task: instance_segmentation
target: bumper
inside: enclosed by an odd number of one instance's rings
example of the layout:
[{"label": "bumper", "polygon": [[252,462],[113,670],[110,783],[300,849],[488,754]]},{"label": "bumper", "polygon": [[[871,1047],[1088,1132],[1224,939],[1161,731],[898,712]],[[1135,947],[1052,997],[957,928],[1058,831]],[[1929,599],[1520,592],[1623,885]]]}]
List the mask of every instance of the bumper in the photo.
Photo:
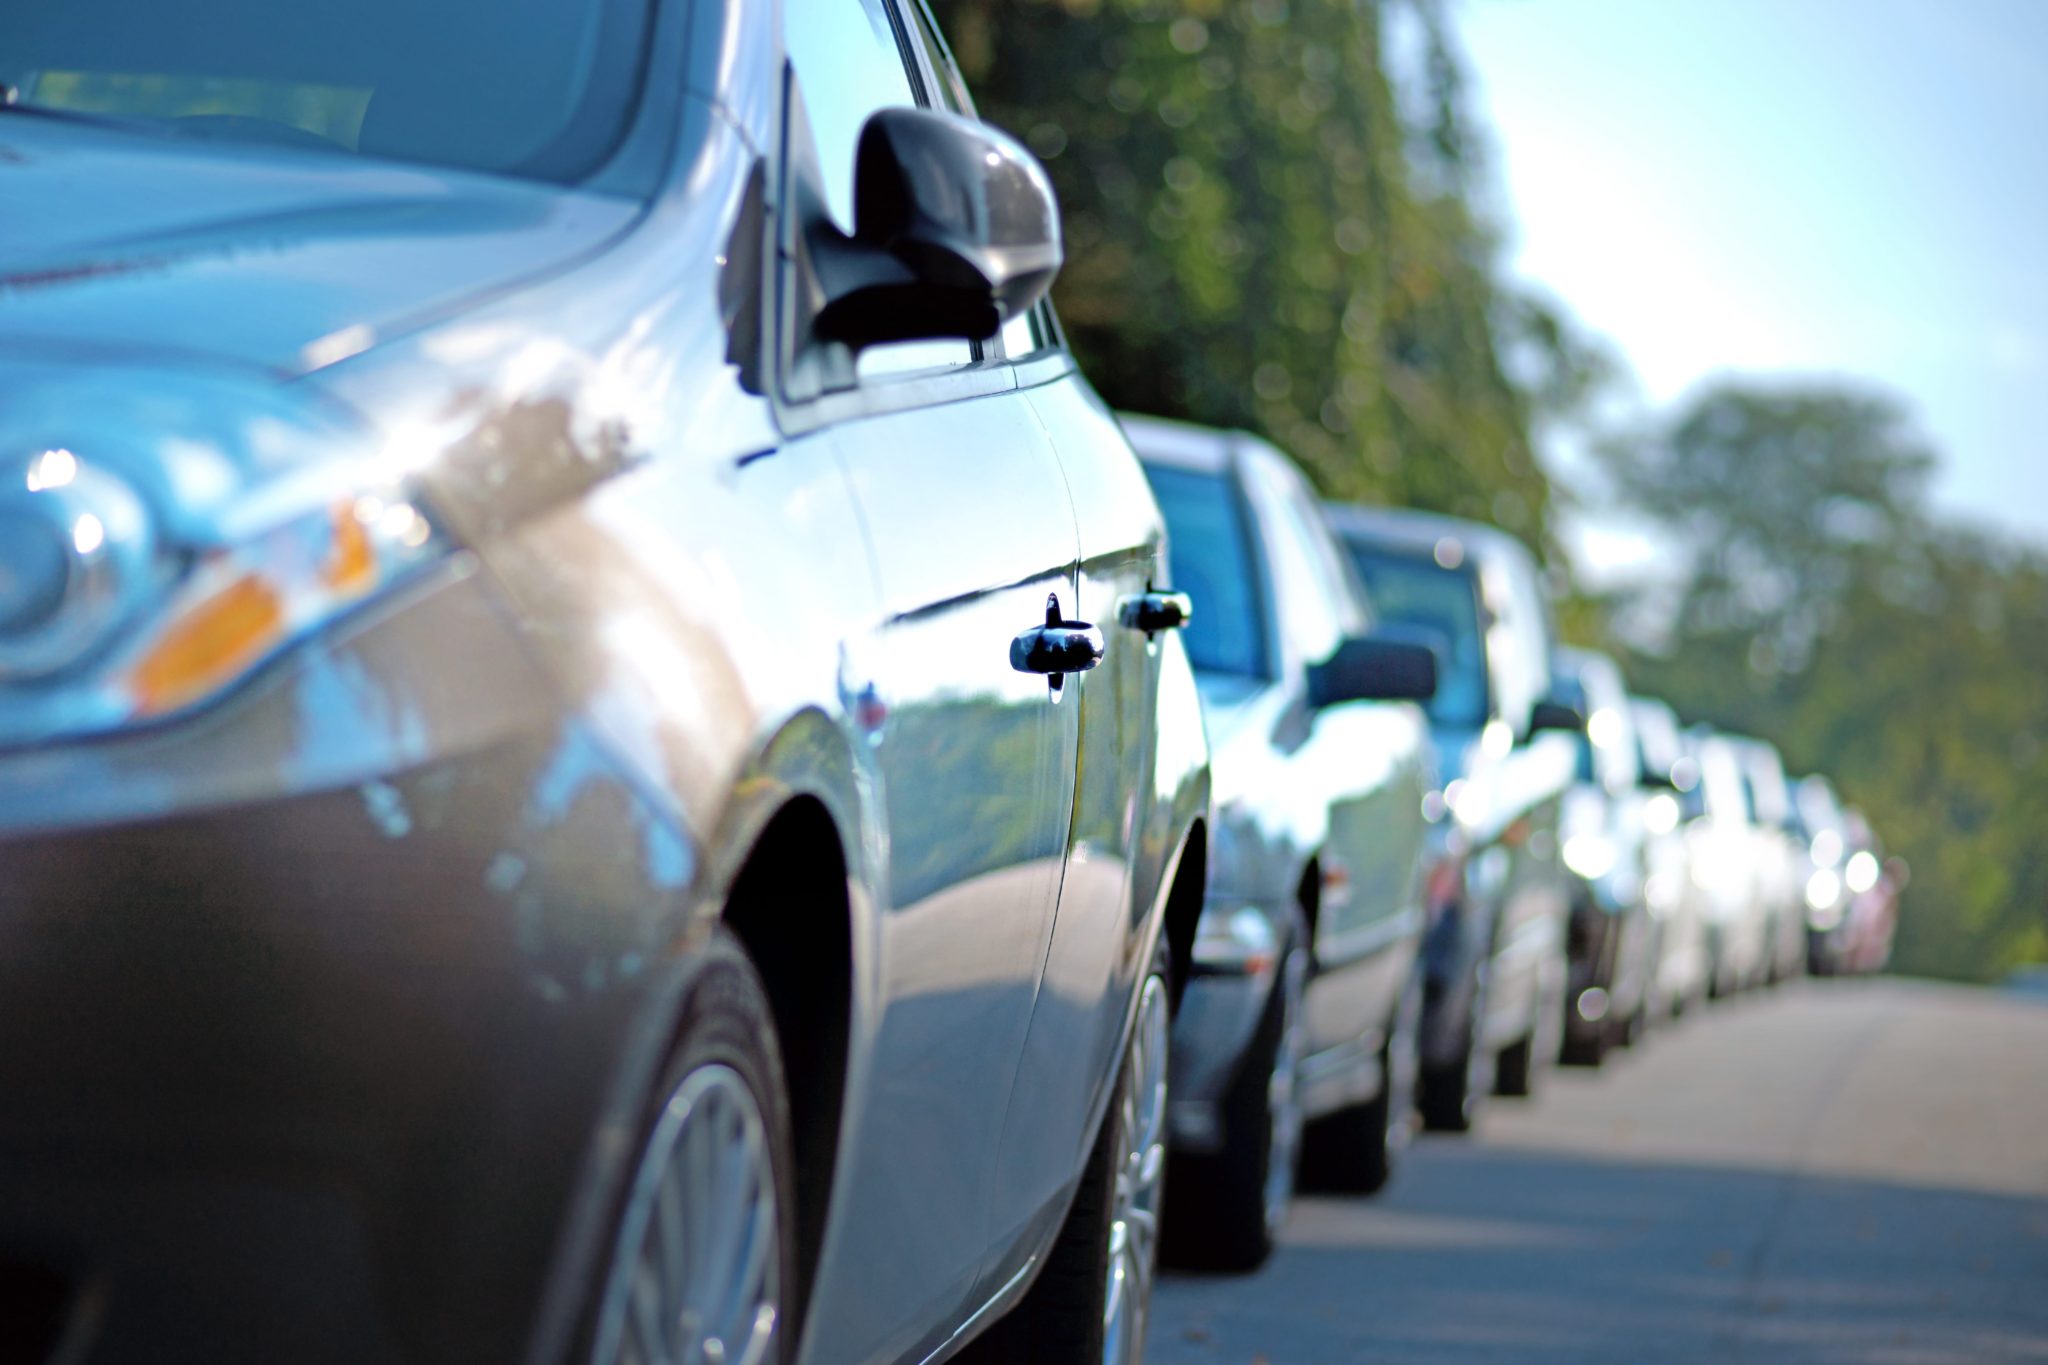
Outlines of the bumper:
[{"label": "bumper", "polygon": [[1214,972],[1193,975],[1174,1020],[1169,1064],[1170,1138],[1177,1151],[1208,1154],[1220,1149],[1224,1140],[1222,1103],[1237,1075],[1256,1032],[1278,974],[1270,969],[1258,973]]},{"label": "bumper", "polygon": [[[64,828],[0,832],[0,1260],[0,1303],[12,1286],[52,1284],[68,1359],[106,1365],[135,1361],[514,1361],[523,1357],[572,1209],[592,1186],[593,1138],[618,1110],[622,1056],[654,975],[655,907],[675,898],[646,815],[573,725],[506,736],[375,779]],[[317,702],[324,726],[350,710],[335,693],[293,676],[196,727],[95,750],[93,772],[128,763],[159,775],[151,806],[180,783],[257,783],[233,756]],[[9,761],[0,783],[69,761],[53,751]],[[387,694],[387,709],[431,730],[431,710]]]}]

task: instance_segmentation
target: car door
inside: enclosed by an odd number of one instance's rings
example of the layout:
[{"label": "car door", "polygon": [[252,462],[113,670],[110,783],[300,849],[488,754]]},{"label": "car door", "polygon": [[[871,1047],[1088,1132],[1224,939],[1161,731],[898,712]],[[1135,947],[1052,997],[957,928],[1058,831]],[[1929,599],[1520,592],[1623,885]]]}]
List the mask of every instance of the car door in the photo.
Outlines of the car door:
[{"label": "car door", "polygon": [[1050,370],[1054,377],[1029,389],[1028,400],[1055,442],[1074,506],[1080,534],[1079,614],[1103,632],[1105,652],[1101,665],[1078,680],[1072,701],[1079,727],[1079,761],[1065,875],[1049,956],[1005,1136],[995,1195],[996,1232],[1008,1251],[985,1273],[984,1288],[1001,1284],[1058,1217],[1061,1200],[1093,1139],[1097,1103],[1116,1072],[1144,925],[1169,850],[1139,847],[1155,754],[1154,722],[1161,670],[1162,630],[1143,630],[1136,612],[1149,591],[1166,588],[1163,523],[1147,483],[1115,419],[1042,328],[1037,356],[1022,366],[1033,379]]},{"label": "car door", "polygon": [[[1012,641],[1073,611],[1077,552],[1071,503],[1050,443],[999,356],[961,341],[875,348],[852,366],[818,365],[805,373],[825,378],[789,414],[841,465],[866,535],[878,610],[869,628],[846,641],[841,680],[871,756],[873,831],[889,873],[874,946],[867,1075],[853,1079],[828,1242],[805,1337],[813,1360],[915,1359],[944,1338],[965,1313],[988,1242],[988,1195],[1000,1133],[1052,926],[1071,808],[1077,723],[1068,680],[1012,667]],[[801,115],[792,114],[784,154],[794,181],[814,158],[817,184],[784,193],[790,215],[807,202],[850,231],[854,151],[860,126],[876,108],[922,101],[924,90],[905,13],[886,0],[787,0],[785,40]]]}]

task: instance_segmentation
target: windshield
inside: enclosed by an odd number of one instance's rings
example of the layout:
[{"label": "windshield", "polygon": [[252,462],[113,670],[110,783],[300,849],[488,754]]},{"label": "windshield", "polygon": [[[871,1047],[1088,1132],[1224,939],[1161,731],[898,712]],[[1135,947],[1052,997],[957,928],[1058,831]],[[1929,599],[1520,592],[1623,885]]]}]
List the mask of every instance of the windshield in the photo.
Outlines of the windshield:
[{"label": "windshield", "polygon": [[1346,545],[1382,620],[1426,632],[1439,655],[1438,689],[1426,707],[1433,722],[1446,726],[1475,727],[1485,724],[1488,712],[1488,683],[1475,582],[1467,568],[1445,569],[1427,560]]},{"label": "windshield", "polygon": [[622,131],[635,92],[649,0],[356,0],[298,4],[263,0],[15,0],[0,9],[0,97],[20,109],[83,116],[159,134],[314,148],[561,181],[580,179],[600,163]]},{"label": "windshield", "polygon": [[1191,664],[1199,670],[1255,677],[1267,677],[1264,624],[1259,585],[1243,506],[1225,475],[1148,465],[1146,471],[1167,523],[1173,586],[1192,597],[1195,615],[1183,633]]}]

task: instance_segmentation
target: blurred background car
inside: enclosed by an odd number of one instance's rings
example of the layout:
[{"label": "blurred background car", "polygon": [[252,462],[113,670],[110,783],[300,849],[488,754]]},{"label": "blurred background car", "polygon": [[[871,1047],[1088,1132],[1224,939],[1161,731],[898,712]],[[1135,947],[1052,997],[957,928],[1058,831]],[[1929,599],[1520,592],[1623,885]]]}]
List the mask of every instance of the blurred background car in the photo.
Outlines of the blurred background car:
[{"label": "blurred background car", "polygon": [[1552,696],[1553,633],[1539,567],[1522,543],[1496,529],[1433,514],[1326,504],[1327,515],[1383,620],[1428,638],[1443,662],[1437,693],[1427,705],[1439,786],[1427,801],[1433,829],[1429,935],[1424,948],[1421,1110],[1431,1128],[1463,1130],[1486,1092],[1527,1095],[1539,1070],[1559,1057],[1568,979],[1566,937],[1570,895],[1558,837],[1562,802],[1574,771],[1574,754],[1565,734],[1583,728],[1583,715]]},{"label": "blurred background car", "polygon": [[1561,856],[1570,877],[1571,913],[1567,939],[1570,979],[1565,1011],[1563,1061],[1598,1066],[1610,1046],[1634,1042],[1648,1026],[1658,965],[1657,923],[1647,902],[1647,809],[1651,796],[1641,785],[1640,747],[1635,731],[1635,715],[1620,670],[1610,657],[1591,651],[1560,648],[1553,659],[1555,695],[1586,717],[1586,729],[1571,736],[1577,753],[1574,780],[1565,797],[1560,818]]},{"label": "blurred background car", "polygon": [[975,1341],[1003,1360],[1134,1361],[1142,1353],[1163,1162],[1171,963],[1187,964],[1201,899],[1208,761],[1155,505],[1116,422],[1081,378],[1040,295],[1062,260],[1057,205],[1032,155],[976,121],[921,5],[793,0],[785,6],[367,0],[346,8],[68,0],[10,7],[0,21],[7,203],[0,331],[0,1285],[8,1337],[89,1361],[597,1361],[922,1359]]},{"label": "blurred background car", "polygon": [[1804,894],[1809,971],[1817,976],[1845,974],[1853,957],[1856,928],[1849,913],[1854,897],[1843,874],[1850,855],[1848,819],[1827,777],[1816,774],[1801,779],[1793,789],[1797,819],[1806,854]]},{"label": "blurred background car", "polygon": [[1796,807],[1777,747],[1765,740],[1743,736],[1737,743],[1751,820],[1753,870],[1765,920],[1766,953],[1764,980],[1774,983],[1804,972],[1807,958],[1806,894],[1811,864],[1807,842],[1799,828]]},{"label": "blurred background car", "polygon": [[1759,842],[1752,820],[1739,740],[1698,725],[1687,731],[1687,756],[1698,771],[1698,783],[1681,797],[1685,810],[1686,861],[1697,914],[1707,928],[1709,994],[1717,998],[1733,995],[1765,980],[1770,970],[1772,946],[1767,897],[1758,865]]},{"label": "blurred background car", "polygon": [[1841,965],[1855,975],[1882,972],[1889,965],[1898,924],[1901,894],[1910,880],[1909,867],[1900,856],[1887,856],[1877,831],[1858,808],[1845,810],[1846,847],[1850,850],[1843,864],[1843,881],[1849,897],[1847,920],[1850,928]]},{"label": "blurred background car", "polygon": [[1655,1013],[1678,1015],[1707,999],[1711,974],[1712,947],[1700,897],[1695,890],[1685,826],[1687,797],[1698,784],[1697,763],[1687,756],[1681,727],[1670,707],[1658,699],[1635,697],[1629,702],[1638,754],[1638,785],[1643,794],[1642,815],[1645,904],[1654,925],[1655,964],[1649,989]]},{"label": "blurred background car", "polygon": [[1420,992],[1413,969],[1423,928],[1424,794],[1430,789],[1428,731],[1415,701],[1437,690],[1436,656],[1424,645],[1375,638],[1371,614],[1300,473],[1277,449],[1253,437],[1126,414],[1123,421],[1167,519],[1173,585],[1193,599],[1195,616],[1185,632],[1214,756],[1209,890],[1174,1037],[1171,1187],[1183,1193],[1167,1209],[1167,1252],[1182,1263],[1243,1270],[1268,1255],[1292,1194],[1298,1150],[1307,1175],[1323,1187],[1369,1192],[1384,1184],[1412,1123]]}]

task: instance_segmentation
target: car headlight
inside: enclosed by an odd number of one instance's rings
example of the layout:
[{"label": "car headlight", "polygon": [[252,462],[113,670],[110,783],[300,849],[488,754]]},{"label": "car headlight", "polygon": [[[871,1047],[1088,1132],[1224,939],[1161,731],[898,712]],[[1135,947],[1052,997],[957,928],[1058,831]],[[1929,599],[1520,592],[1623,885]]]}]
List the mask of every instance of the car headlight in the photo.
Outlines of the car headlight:
[{"label": "car headlight", "polygon": [[1815,870],[1808,879],[1805,896],[1809,909],[1808,921],[1814,929],[1825,932],[1839,924],[1843,916],[1840,899],[1843,888],[1842,878],[1832,869],[1824,867]]},{"label": "car headlight", "polygon": [[330,477],[237,490],[204,522],[180,513],[166,493],[176,481],[159,477],[145,488],[113,462],[99,462],[84,446],[37,449],[9,471],[0,463],[0,742],[19,742],[101,731],[177,713],[220,694],[286,647],[393,584],[446,547],[426,512],[395,488],[338,489]]}]

